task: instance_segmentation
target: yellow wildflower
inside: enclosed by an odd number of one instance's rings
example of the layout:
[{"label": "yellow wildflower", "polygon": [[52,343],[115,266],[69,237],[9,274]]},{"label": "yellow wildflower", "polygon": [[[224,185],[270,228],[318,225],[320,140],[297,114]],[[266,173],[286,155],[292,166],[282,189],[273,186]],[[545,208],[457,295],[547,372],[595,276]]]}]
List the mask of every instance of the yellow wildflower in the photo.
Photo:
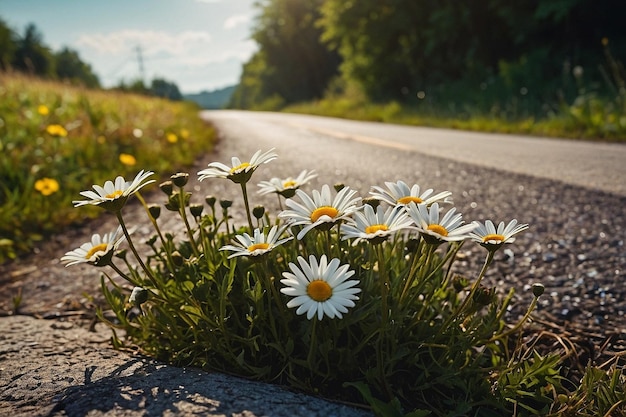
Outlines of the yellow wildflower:
[{"label": "yellow wildflower", "polygon": [[46,127],[46,132],[49,134],[53,136],[66,137],[68,132],[67,131],[64,127],[58,124],[52,124]]},{"label": "yellow wildflower", "polygon": [[43,105],[39,105],[37,109],[38,113],[43,116],[45,116],[49,114],[49,109],[47,106]]},{"label": "yellow wildflower", "polygon": [[132,155],[130,154],[122,153],[119,155],[119,159],[121,163],[127,166],[134,166],[136,163],[136,158]]},{"label": "yellow wildflower", "polygon": [[189,130],[184,128],[180,130],[180,136],[184,139],[188,139],[190,134]]},{"label": "yellow wildflower", "polygon": [[176,134],[172,133],[167,133],[166,138],[169,143],[175,143],[178,141],[178,137]]},{"label": "yellow wildflower", "polygon": [[45,177],[36,181],[33,187],[38,191],[44,196],[48,196],[58,191],[60,187],[58,182],[54,179],[49,178]]}]

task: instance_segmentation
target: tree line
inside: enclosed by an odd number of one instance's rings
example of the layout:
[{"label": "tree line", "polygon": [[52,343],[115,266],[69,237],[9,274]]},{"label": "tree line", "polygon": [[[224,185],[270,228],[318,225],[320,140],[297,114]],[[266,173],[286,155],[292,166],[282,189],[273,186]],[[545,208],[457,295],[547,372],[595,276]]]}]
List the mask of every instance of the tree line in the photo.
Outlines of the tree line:
[{"label": "tree line", "polygon": [[100,86],[100,82],[90,65],[84,62],[76,51],[66,47],[57,52],[51,50],[43,41],[43,37],[34,24],[27,25],[23,34],[19,34],[8,26],[4,21],[0,19],[0,69],[4,71],[17,71],[44,78],[63,80],[79,83],[92,88]]},{"label": "tree line", "polygon": [[504,0],[474,0],[470,2],[451,0],[260,0],[257,5],[259,11],[252,36],[260,48],[244,66],[240,84],[234,93],[231,103],[233,107],[252,108],[266,104],[278,106],[319,98],[333,92],[356,88],[372,101],[396,100],[410,104],[425,98],[447,102],[471,103],[477,105],[505,101],[512,96],[537,102],[537,112],[546,111],[545,104],[574,99],[580,88],[580,75],[590,86],[599,87],[614,80],[605,64],[607,49],[611,48],[613,56],[624,57],[626,53],[626,33],[623,29],[623,18],[626,14],[626,2],[617,0],[530,0],[519,2]]},{"label": "tree line", "polygon": [[[81,59],[78,52],[66,47],[56,52],[46,45],[43,40],[43,36],[34,24],[27,25],[22,35],[11,28],[0,18],[0,71],[14,71],[24,73],[42,78],[72,82],[90,88],[101,88],[100,80],[90,65]],[[113,89],[141,94],[167,98],[173,100],[182,100],[183,96],[176,84],[161,78],[155,78],[148,84],[139,79],[128,82],[121,81]]]}]

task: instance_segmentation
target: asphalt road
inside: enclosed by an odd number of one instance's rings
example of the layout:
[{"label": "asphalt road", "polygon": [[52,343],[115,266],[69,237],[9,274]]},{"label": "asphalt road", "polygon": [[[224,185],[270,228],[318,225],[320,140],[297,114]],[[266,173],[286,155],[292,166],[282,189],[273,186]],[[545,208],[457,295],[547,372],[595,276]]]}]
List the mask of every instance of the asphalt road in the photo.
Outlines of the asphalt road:
[{"label": "asphalt road", "polygon": [[[215,124],[225,137],[243,134],[246,142],[259,144],[258,148],[273,146],[280,151],[297,147],[299,157],[304,160],[329,161],[325,169],[330,167],[342,170],[347,165],[349,170],[372,169],[371,165],[363,167],[361,162],[368,153],[378,155],[374,165],[383,172],[393,172],[398,163],[409,164],[413,155],[432,156],[509,172],[544,178],[626,196],[626,146],[622,144],[579,141],[511,135],[495,134],[355,121],[324,117],[276,113],[231,111],[207,111],[202,115]],[[337,154],[345,156],[339,149],[350,149],[350,158],[334,159]]]}]

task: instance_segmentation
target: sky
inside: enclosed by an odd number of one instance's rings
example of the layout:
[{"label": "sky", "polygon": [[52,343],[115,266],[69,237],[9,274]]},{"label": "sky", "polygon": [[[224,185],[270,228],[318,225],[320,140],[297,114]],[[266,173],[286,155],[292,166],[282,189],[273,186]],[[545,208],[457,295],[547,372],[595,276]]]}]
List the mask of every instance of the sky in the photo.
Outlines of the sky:
[{"label": "sky", "polygon": [[111,87],[123,80],[127,82],[143,78],[146,83],[157,77],[175,83],[184,94],[215,90],[238,83],[243,66],[257,49],[256,43],[249,38],[257,11],[254,6],[255,0],[0,0],[0,18],[20,35],[28,23],[34,23],[43,37],[43,42],[55,52],[66,46],[77,51],[82,60],[90,65],[104,87]]}]

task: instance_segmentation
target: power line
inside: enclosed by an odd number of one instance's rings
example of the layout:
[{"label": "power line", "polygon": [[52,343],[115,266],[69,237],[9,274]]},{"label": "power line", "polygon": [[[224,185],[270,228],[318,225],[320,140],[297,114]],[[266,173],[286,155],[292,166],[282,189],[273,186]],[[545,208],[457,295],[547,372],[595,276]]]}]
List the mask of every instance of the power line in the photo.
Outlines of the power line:
[{"label": "power line", "polygon": [[145,73],[142,55],[142,49],[140,45],[137,45],[135,49],[136,50],[137,58],[141,80],[143,83],[145,80]]}]

